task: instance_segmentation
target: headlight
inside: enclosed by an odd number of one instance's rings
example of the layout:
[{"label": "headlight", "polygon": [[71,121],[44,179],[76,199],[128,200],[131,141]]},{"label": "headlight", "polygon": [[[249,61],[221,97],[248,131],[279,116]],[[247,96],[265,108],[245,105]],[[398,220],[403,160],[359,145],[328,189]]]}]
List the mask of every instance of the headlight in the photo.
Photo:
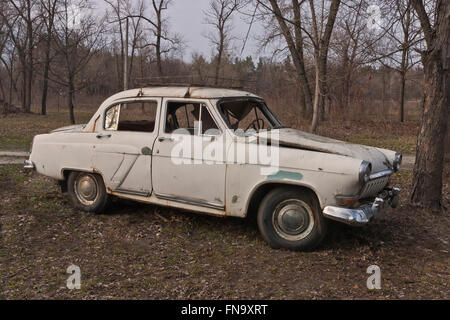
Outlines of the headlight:
[{"label": "headlight", "polygon": [[359,174],[359,181],[361,185],[362,185],[369,181],[372,168],[371,163],[367,162],[368,161],[363,161],[360,167]]},{"label": "headlight", "polygon": [[396,171],[400,170],[402,161],[402,154],[400,153],[396,153],[395,156],[395,161],[394,159],[393,165],[394,171]]}]

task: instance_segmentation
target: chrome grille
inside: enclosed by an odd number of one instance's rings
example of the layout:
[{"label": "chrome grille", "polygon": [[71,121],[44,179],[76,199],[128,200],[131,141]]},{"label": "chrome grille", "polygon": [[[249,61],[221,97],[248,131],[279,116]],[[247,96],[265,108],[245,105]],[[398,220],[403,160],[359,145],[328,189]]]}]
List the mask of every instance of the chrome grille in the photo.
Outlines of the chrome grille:
[{"label": "chrome grille", "polygon": [[381,192],[388,183],[389,181],[389,176],[385,176],[380,178],[372,180],[371,180],[365,184],[367,185],[364,186],[360,195],[360,198],[364,198],[377,195],[377,194]]}]

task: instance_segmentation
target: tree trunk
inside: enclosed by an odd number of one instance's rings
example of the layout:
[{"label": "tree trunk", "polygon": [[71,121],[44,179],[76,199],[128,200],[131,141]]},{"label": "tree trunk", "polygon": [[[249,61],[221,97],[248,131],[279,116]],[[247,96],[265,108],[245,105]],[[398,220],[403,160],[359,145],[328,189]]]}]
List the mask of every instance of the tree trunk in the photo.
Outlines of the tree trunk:
[{"label": "tree trunk", "polygon": [[303,86],[300,84],[298,84],[298,93],[300,108],[301,113],[302,117],[306,118],[308,116],[308,112],[305,100],[305,96]]},{"label": "tree trunk", "polygon": [[298,55],[298,62],[293,64],[296,66],[297,76],[297,80],[299,88],[303,91],[301,95],[302,111],[302,115],[309,120],[311,120],[313,112],[312,100],[311,96],[311,92],[308,80],[306,74],[304,63],[304,57],[303,52],[304,44],[302,31],[301,8],[300,4],[298,0],[292,0],[292,4],[294,15],[294,25],[295,47],[296,51]]},{"label": "tree trunk", "polygon": [[46,54],[43,79],[43,87],[41,105],[41,114],[46,116],[47,112],[47,101],[48,87],[48,83],[49,79],[48,78],[49,74],[50,60],[50,40],[47,44],[46,50]]},{"label": "tree trunk", "polygon": [[23,112],[27,112],[27,106],[26,108],[27,102],[27,93],[26,95],[27,89],[26,91],[27,85],[27,69],[25,65],[23,63],[22,66],[22,104]]},{"label": "tree trunk", "polygon": [[320,73],[318,64],[316,61],[316,66],[315,71],[316,69],[315,80],[315,91],[314,96],[313,115],[312,122],[310,132],[315,133],[316,132],[319,120],[319,116],[320,108],[319,103],[320,105]]},{"label": "tree trunk", "polygon": [[74,89],[74,85],[72,80],[69,80],[69,85],[68,100],[69,114],[70,118],[70,122],[71,124],[75,124],[74,108],[73,99],[75,90]]},{"label": "tree trunk", "polygon": [[448,85],[448,75],[450,67],[450,54],[449,50],[450,32],[450,5],[449,1],[438,0],[436,6],[437,15],[433,31],[422,2],[418,0],[414,0],[413,4],[421,22],[427,44],[428,50],[421,55],[425,74],[424,85],[424,103],[417,144],[416,160],[414,170],[413,186],[411,196],[411,203],[418,206],[439,210],[442,206],[442,179],[445,150],[445,140],[447,132],[448,114],[448,109],[450,101],[450,89]]},{"label": "tree trunk", "polygon": [[382,71],[382,111],[384,115],[386,112],[386,74],[385,76],[386,71],[384,68]]},{"label": "tree trunk", "polygon": [[405,92],[405,88],[406,76],[405,72],[401,72],[400,74],[401,78],[400,89],[400,122],[404,123],[404,116]]},{"label": "tree trunk", "polygon": [[[307,110],[313,110],[312,96],[308,80],[306,73],[304,62],[303,51],[303,46],[296,47],[298,46],[301,39],[299,31],[295,41],[287,24],[283,17],[280,9],[276,0],[270,0],[271,5],[274,13],[287,44],[295,67],[298,80],[298,82],[302,85],[305,97],[305,101]],[[294,2],[294,8],[299,8],[298,3]],[[298,20],[297,24],[299,27],[299,15],[294,18]],[[295,12],[300,12],[299,9],[294,10],[294,14],[298,14]]]},{"label": "tree trunk", "polygon": [[28,1],[27,8],[28,8],[27,13],[27,32],[28,36],[27,65],[28,73],[27,80],[27,84],[26,91],[27,99],[25,107],[25,112],[30,113],[31,111],[32,95],[33,75],[34,71],[33,60],[34,60],[33,55],[34,46],[33,35],[34,37],[33,31],[33,27],[31,15],[31,3],[32,2]]},{"label": "tree trunk", "polygon": [[[215,80],[214,84],[217,86],[219,82],[220,69],[221,65],[222,58],[223,52],[223,41],[221,37],[220,44],[218,52],[216,68],[215,73]],[[222,35],[221,36],[222,38]]]},{"label": "tree trunk", "polygon": [[159,76],[163,76],[161,56],[161,41],[160,37],[158,37],[157,42],[156,49],[157,67]]},{"label": "tree trunk", "polygon": [[[161,52],[161,45],[162,33],[162,29],[161,6],[158,12],[157,10],[157,31],[156,48],[155,46],[156,52],[157,63],[158,73],[161,78],[163,75],[162,63]],[[161,4],[162,6],[162,1]]]},{"label": "tree trunk", "polygon": [[425,73],[425,88],[424,107],[419,132],[417,144],[416,160],[414,170],[414,175],[413,188],[411,196],[411,202],[416,205],[437,210],[439,209],[441,205],[443,164],[445,151],[445,137],[447,132],[448,112],[448,96],[446,100],[444,88],[447,86],[442,63],[438,56],[428,57],[424,65]]},{"label": "tree trunk", "polygon": [[0,77],[0,91],[2,95],[0,99],[1,101],[6,102],[6,96],[4,88],[2,79]]},{"label": "tree trunk", "polygon": [[[334,25],[340,4],[340,0],[332,0],[324,32],[321,37],[318,32],[317,27],[314,21],[315,29],[314,27],[315,41],[314,49],[315,53],[316,75],[316,85],[313,120],[311,126],[311,132],[315,133],[317,128],[319,119],[323,116],[323,110],[325,102],[325,98],[327,95],[327,62],[329,45]],[[314,4],[312,0],[310,0],[311,11],[314,7]],[[313,18],[314,20],[314,12],[312,12]]]},{"label": "tree trunk", "polygon": [[50,62],[50,53],[52,37],[53,28],[55,12],[56,8],[56,0],[50,7],[50,2],[48,2],[49,6],[48,10],[49,10],[48,24],[47,31],[46,43],[45,52],[45,60],[44,71],[43,80],[44,78],[43,87],[41,105],[41,114],[46,116],[47,112],[47,98],[48,90]]}]

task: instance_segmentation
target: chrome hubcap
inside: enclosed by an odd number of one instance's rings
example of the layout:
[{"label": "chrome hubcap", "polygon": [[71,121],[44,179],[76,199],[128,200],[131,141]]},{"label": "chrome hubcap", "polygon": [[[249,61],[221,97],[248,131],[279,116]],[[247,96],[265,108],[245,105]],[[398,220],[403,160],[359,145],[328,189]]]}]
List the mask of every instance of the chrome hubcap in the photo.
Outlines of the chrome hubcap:
[{"label": "chrome hubcap", "polygon": [[303,239],[310,233],[314,226],[314,220],[311,208],[305,202],[295,199],[282,201],[275,209],[272,222],[275,229],[278,234],[285,239],[293,241]]},{"label": "chrome hubcap", "polygon": [[98,187],[96,179],[92,175],[88,174],[81,174],[75,182],[75,189],[78,200],[82,203],[88,205],[94,203],[98,195]]}]

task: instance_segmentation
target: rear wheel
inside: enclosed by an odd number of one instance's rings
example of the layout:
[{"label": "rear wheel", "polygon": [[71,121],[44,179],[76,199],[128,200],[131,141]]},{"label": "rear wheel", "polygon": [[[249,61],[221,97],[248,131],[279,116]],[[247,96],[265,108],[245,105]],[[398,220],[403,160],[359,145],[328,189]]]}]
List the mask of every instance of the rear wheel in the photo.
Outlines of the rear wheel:
[{"label": "rear wheel", "polygon": [[86,212],[100,213],[104,208],[107,202],[108,195],[102,178],[100,175],[86,172],[71,172],[68,179],[68,193],[75,207]]},{"label": "rear wheel", "polygon": [[275,189],[268,193],[261,203],[258,213],[258,227],[263,237],[269,244],[272,248],[284,248],[294,250],[311,250],[318,246],[323,239],[326,233],[326,221],[321,214],[319,204],[315,195],[310,191],[287,187]]}]

